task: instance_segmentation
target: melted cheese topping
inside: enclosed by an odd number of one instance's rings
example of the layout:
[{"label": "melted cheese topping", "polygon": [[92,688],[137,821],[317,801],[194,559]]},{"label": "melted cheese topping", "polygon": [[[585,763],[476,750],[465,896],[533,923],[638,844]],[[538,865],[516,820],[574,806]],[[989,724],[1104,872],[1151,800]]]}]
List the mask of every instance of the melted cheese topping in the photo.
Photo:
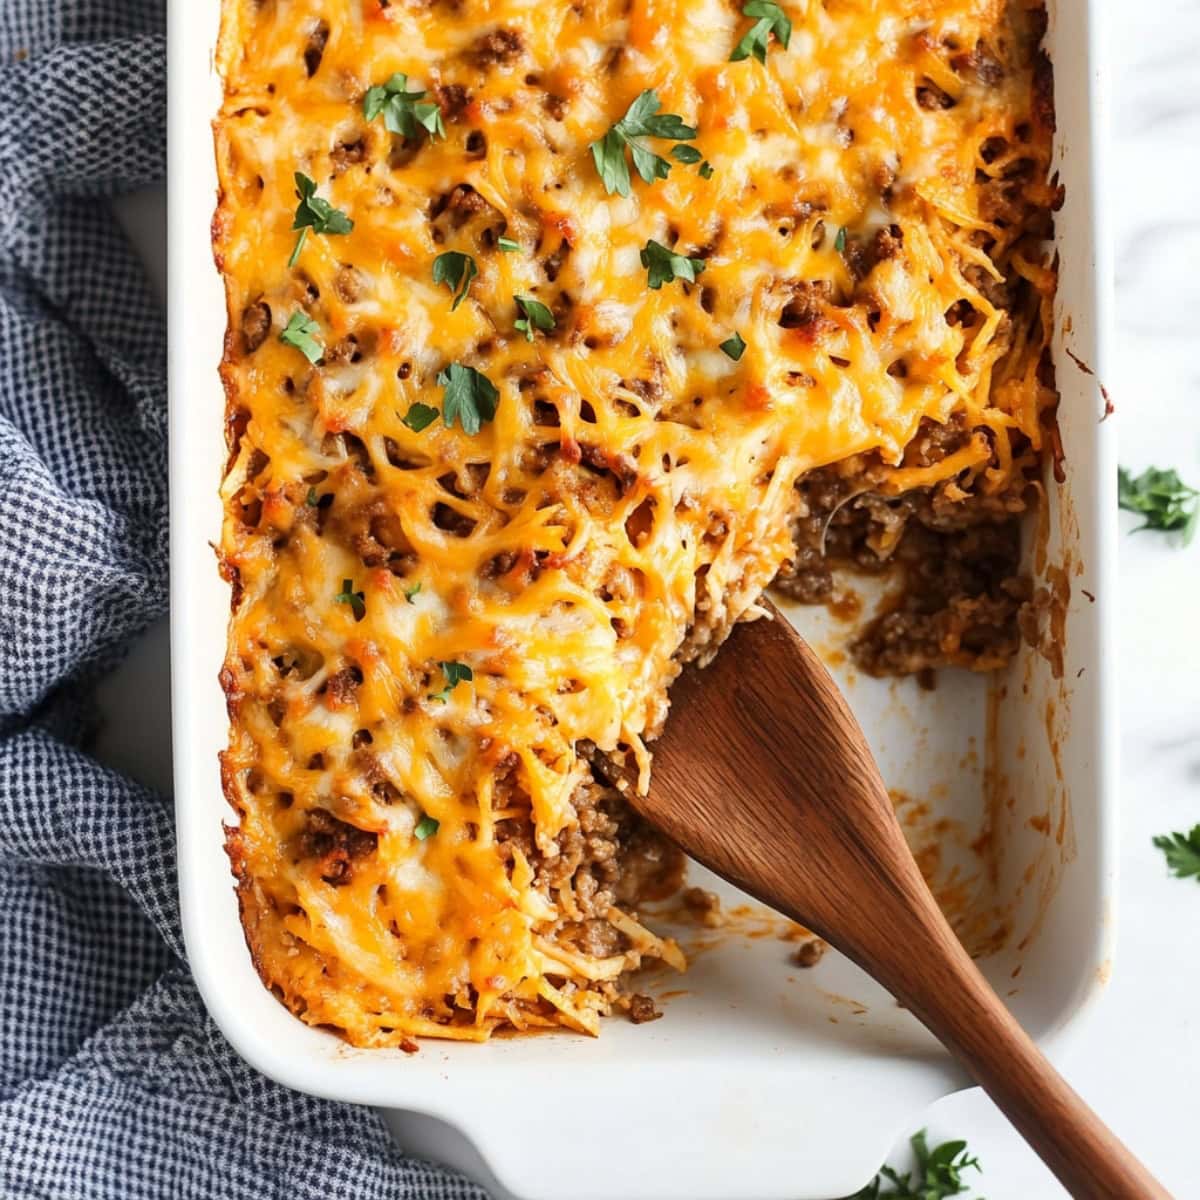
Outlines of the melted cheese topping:
[{"label": "melted cheese topping", "polygon": [[[225,0],[219,56],[226,96],[216,127],[221,193],[213,234],[231,315],[224,366],[231,451],[221,560],[236,586],[224,681],[232,715],[224,784],[241,822],[229,835],[249,942],[263,979],[305,1020],[338,1028],[355,1044],[403,1044],[413,1033],[482,1038],[497,1027],[560,1023],[593,1033],[620,976],[648,954],[681,960],[617,904],[609,908],[612,954],[575,937],[584,900],[550,868],[579,822],[577,797],[592,781],[582,742],[636,761],[642,786],[679,662],[711,653],[788,557],[798,478],[815,467],[867,455],[885,493],[949,482],[967,492],[1000,492],[1038,453],[1054,395],[1042,364],[1055,278],[1040,249],[1057,190],[1046,180],[1051,116],[1036,72],[1037,15],[993,0],[787,0],[791,48],[771,42],[765,63],[727,60],[752,21],[721,0],[457,0]],[[646,88],[691,126],[711,177],[675,161],[667,179],[607,196],[588,150]],[[500,393],[494,419],[473,436],[438,421],[418,433],[402,421],[415,402],[442,407],[438,373],[453,361],[476,367]],[[406,140],[363,116],[363,93],[397,71],[440,103],[447,137]],[[292,268],[297,170],[355,223],[349,234],[309,232]],[[650,238],[706,263],[698,282],[650,289],[638,254]],[[954,420],[975,431],[953,455],[929,462],[909,449],[921,425]],[[450,249],[473,255],[479,273],[461,306],[433,278],[433,258]],[[326,353],[316,366],[278,335],[296,312],[315,320]],[[547,304],[557,327],[528,341],[515,327],[517,293]],[[445,661],[473,670],[440,702]],[[735,363],[718,346],[736,331],[747,347]]]}]

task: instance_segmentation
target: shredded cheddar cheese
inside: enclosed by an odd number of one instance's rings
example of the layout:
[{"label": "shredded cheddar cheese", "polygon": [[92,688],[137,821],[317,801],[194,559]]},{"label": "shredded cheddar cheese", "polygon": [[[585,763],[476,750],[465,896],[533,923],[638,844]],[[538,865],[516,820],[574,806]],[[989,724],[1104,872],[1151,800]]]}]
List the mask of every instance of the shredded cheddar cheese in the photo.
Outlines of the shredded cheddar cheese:
[{"label": "shredded cheddar cheese", "polygon": [[[753,22],[722,0],[459,0],[224,0],[218,63],[226,93],[215,127],[221,193],[212,233],[231,320],[224,362],[229,448],[221,563],[234,588],[228,654],[222,675],[232,722],[223,780],[239,820],[228,836],[249,944],[262,978],[303,1020],[336,1028],[357,1045],[406,1045],[415,1034],[484,1040],[495,1028],[561,1025],[591,1034],[621,996],[621,980],[648,956],[684,966],[680,952],[637,920],[636,905],[671,873],[625,892],[607,856],[651,846],[593,770],[597,755],[624,766],[623,787],[645,787],[670,684],[685,660],[708,657],[786,562],[804,474],[857,456],[872,463],[879,495],[943,486],[956,495],[999,493],[1037,464],[1055,394],[1044,363],[1055,280],[1043,246],[1058,189],[1047,179],[1051,120],[1037,9],[985,0],[790,0],[790,45],[770,40],[764,60],[729,58]],[[670,139],[642,139],[671,169],[649,184],[633,168],[629,197],[606,191],[591,149],[646,90],[690,129],[697,154],[670,155]],[[642,253],[652,241],[699,267],[652,288]],[[916,452],[918,430],[955,421],[970,434],[942,458]],[[366,94],[387,85],[407,134]]]}]

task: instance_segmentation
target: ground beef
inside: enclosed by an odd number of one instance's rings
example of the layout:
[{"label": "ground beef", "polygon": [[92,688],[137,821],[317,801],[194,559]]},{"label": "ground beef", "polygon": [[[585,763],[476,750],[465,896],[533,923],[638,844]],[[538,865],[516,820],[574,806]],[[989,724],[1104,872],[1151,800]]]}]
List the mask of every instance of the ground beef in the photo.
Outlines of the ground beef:
[{"label": "ground beef", "polygon": [[880,228],[876,233],[872,245],[872,255],[875,263],[898,257],[902,251],[903,243],[903,237],[901,228],[894,224]]},{"label": "ground beef", "polygon": [[791,521],[794,553],[782,566],[774,581],[775,588],[786,596],[801,603],[810,604],[824,603],[833,598],[833,573],[822,551],[824,530],[827,518],[824,514],[795,516]]},{"label": "ground beef", "polygon": [[653,998],[643,994],[635,994],[630,997],[628,1012],[631,1020],[635,1025],[659,1019],[663,1014],[656,1006]]},{"label": "ground beef", "polygon": [[581,442],[580,447],[581,462],[597,473],[611,477],[616,482],[618,495],[623,496],[636,484],[638,477],[637,462],[629,455],[605,450],[591,443]]},{"label": "ground beef", "polygon": [[517,562],[517,555],[512,552],[506,551],[498,554],[489,559],[480,567],[479,574],[482,579],[494,579],[499,578],[511,571]]},{"label": "ground beef", "polygon": [[[642,901],[665,898],[679,889],[684,867],[682,851],[641,818],[627,803],[616,787],[590,777],[575,790],[572,800],[578,821],[564,829],[557,838],[557,855],[548,858],[538,850],[528,818],[509,818],[497,823],[495,833],[498,844],[509,849],[509,860],[517,849],[534,869],[536,888],[552,892],[570,884],[579,908],[579,918],[563,925],[563,938],[587,952],[604,957],[623,951],[622,937],[603,919],[613,905],[632,909]],[[529,801],[513,764],[496,776],[494,804],[519,807]]]},{"label": "ground beef", "polygon": [[1004,77],[1004,68],[981,40],[970,53],[957,55],[951,64],[958,73],[972,76],[985,87],[997,87]]},{"label": "ground beef", "polygon": [[1015,285],[1006,279],[995,279],[992,275],[977,264],[968,264],[963,271],[964,278],[974,287],[995,307],[1004,311],[1010,310],[1014,305]]},{"label": "ground beef", "polygon": [[630,831],[623,843],[622,865],[617,884],[616,894],[618,903],[631,907],[643,901],[665,899],[677,891],[683,878],[684,864],[682,852],[653,827],[631,813],[632,819]]},{"label": "ground beef", "polygon": [[593,741],[586,739],[577,743],[577,752],[589,763],[597,780],[614,788],[623,795],[629,795],[636,789],[638,773],[631,757],[619,752],[607,752],[599,750]]},{"label": "ground beef", "polygon": [[1035,57],[1033,75],[1034,93],[1033,112],[1039,123],[1052,133],[1056,127],[1056,118],[1054,102],[1053,65],[1044,50],[1039,49]]},{"label": "ground beef", "polygon": [[364,679],[361,670],[355,666],[348,666],[329,676],[324,685],[324,692],[336,705],[349,706],[356,704],[357,690]]},{"label": "ground beef", "polygon": [[412,546],[396,513],[382,497],[377,497],[339,517],[337,524],[338,532],[367,568],[389,565],[393,560],[412,554]]},{"label": "ground beef", "polygon": [[782,308],[779,319],[779,325],[784,328],[792,329],[813,326],[818,322],[826,306],[833,299],[833,283],[828,280],[793,280],[790,285],[791,296]]},{"label": "ground beef", "polygon": [[[1030,593],[1029,582],[1019,575],[1019,519],[1027,505],[1027,481],[1018,473],[1008,489],[996,495],[960,495],[948,482],[889,498],[876,490],[882,469],[869,458],[860,458],[809,473],[797,485],[802,500],[792,521],[793,552],[774,583],[787,596],[805,603],[826,603],[833,598],[833,571],[840,565],[871,573],[895,570],[901,585],[890,607],[866,625],[850,647],[855,662],[871,675],[917,674],[952,664],[987,670],[1003,664],[1020,643],[1018,616]],[[941,424],[925,421],[905,452],[905,466],[931,466],[965,445],[973,432],[959,420]]]},{"label": "ground beef", "polygon": [[945,110],[954,107],[955,103],[954,99],[930,81],[927,80],[916,88],[916,101],[921,108],[931,111]]},{"label": "ground beef", "polygon": [[869,242],[860,240],[856,237],[847,237],[843,251],[843,257],[856,283],[866,279],[878,263],[900,256],[903,244],[902,229],[897,225],[893,224],[879,228]]},{"label": "ground beef", "polygon": [[583,952],[598,958],[607,958],[622,953],[625,947],[622,936],[610,922],[601,918],[593,918],[582,922],[567,924],[563,929],[564,938]]},{"label": "ground beef", "polygon": [[724,923],[724,917],[719,896],[715,893],[698,887],[690,887],[683,892],[681,897],[685,910],[702,925],[711,928],[718,927]]},{"label": "ground beef", "polygon": [[328,365],[342,365],[359,361],[363,355],[356,335],[349,335],[327,346],[322,356],[323,362]]},{"label": "ground beef", "polygon": [[402,799],[402,793],[392,782],[378,757],[368,749],[360,748],[354,752],[354,764],[362,773],[363,778],[373,798],[382,804],[391,805]]},{"label": "ground beef", "polygon": [[264,301],[260,300],[244,308],[241,319],[240,328],[246,353],[252,353],[262,345],[270,332],[272,320],[271,308]]},{"label": "ground beef", "polygon": [[435,85],[433,89],[433,97],[440,107],[444,120],[448,123],[453,123],[462,119],[470,100],[470,94],[464,85],[454,83],[442,85]]},{"label": "ground beef", "polygon": [[542,261],[543,270],[549,282],[555,282],[570,253],[571,247],[564,239],[557,248]]},{"label": "ground beef", "polygon": [[801,944],[792,957],[793,964],[806,969],[815,966],[823,957],[826,947],[826,943],[819,939],[812,939]]},{"label": "ground beef", "polygon": [[351,304],[357,302],[362,296],[365,289],[365,281],[361,272],[351,265],[342,264],[339,268],[334,277],[333,285],[335,293],[344,303]]},{"label": "ground beef", "polygon": [[515,30],[500,28],[483,35],[476,40],[469,55],[475,64],[483,68],[496,64],[509,65],[522,55],[524,47],[520,34]]},{"label": "ground beef", "polygon": [[1028,582],[1019,576],[1019,527],[1014,519],[998,524],[983,523],[942,534],[918,525],[907,531],[897,556],[905,575],[905,588],[896,607],[871,621],[851,646],[854,661],[871,675],[907,674],[953,664],[989,669],[1002,665],[1019,647],[1018,612],[1031,591]]},{"label": "ground beef", "polygon": [[334,176],[339,175],[352,166],[363,162],[366,157],[366,144],[365,139],[361,137],[351,142],[342,142],[337,144],[332,151],[330,156]]},{"label": "ground beef", "polygon": [[336,817],[325,809],[314,809],[306,814],[306,823],[297,840],[297,851],[301,859],[318,859],[321,878],[326,882],[335,886],[342,886],[352,879],[355,862],[376,851],[378,834],[360,829]]},{"label": "ground beef", "polygon": [[307,39],[303,55],[307,74],[311,78],[316,74],[320,66],[328,39],[330,31],[328,23],[321,20],[311,31]]},{"label": "ground beef", "polygon": [[481,247],[490,249],[507,226],[506,219],[472,185],[460,183],[434,201],[430,209],[430,220],[434,242],[439,244],[447,242],[451,235],[466,231]]}]

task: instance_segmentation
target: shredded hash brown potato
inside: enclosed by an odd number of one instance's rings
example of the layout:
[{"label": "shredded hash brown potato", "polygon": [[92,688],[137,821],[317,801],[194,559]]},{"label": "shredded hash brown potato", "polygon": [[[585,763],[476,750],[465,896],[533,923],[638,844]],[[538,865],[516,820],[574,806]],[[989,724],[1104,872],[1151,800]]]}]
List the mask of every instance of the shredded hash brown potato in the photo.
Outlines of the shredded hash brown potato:
[{"label": "shredded hash brown potato", "polygon": [[[811,603],[832,595],[831,565],[902,570],[905,590],[858,634],[854,656],[877,674],[1003,665],[1020,641],[1019,519],[1057,450],[1048,345],[1056,274],[1046,246],[1059,187],[1048,177],[1053,114],[1042,8],[1017,0],[786,0],[790,44],[766,33],[764,57],[729,58],[756,23],[725,0],[224,0],[218,62],[226,93],[215,128],[221,190],[212,235],[228,298],[225,519],[219,559],[234,593],[223,686],[232,724],[222,780],[238,819],[227,835],[248,943],[262,979],[293,1012],[362,1046],[411,1046],[418,1035],[484,1040],[497,1029],[561,1026],[591,1034],[614,1007],[646,1021],[658,1012],[623,981],[648,958],[684,967],[681,952],[638,920],[639,905],[679,887],[681,855],[633,814],[624,797],[649,782],[650,752],[682,663],[707,660],[770,582]],[[694,137],[641,135],[618,149],[632,177],[628,196],[608,192],[591,149],[646,91]],[[676,276],[650,286],[655,254]]]}]

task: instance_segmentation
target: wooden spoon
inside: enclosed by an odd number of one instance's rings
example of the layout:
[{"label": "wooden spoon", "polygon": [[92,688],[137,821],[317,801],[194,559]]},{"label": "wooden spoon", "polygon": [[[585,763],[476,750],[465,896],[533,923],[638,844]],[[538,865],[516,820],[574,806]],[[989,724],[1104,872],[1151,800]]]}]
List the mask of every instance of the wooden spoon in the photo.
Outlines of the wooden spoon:
[{"label": "wooden spoon", "polygon": [[655,749],[653,784],[648,797],[630,796],[636,807],[695,858],[740,888],[822,936],[877,980],[934,1033],[986,1091],[1073,1196],[1090,1200],[1144,1200],[1170,1196],[1062,1078],[1011,1015],[953,934],[914,861],[863,733],[827,671],[783,616],[765,601],[773,617],[738,625],[710,667],[685,671],[672,690],[672,715]]}]

